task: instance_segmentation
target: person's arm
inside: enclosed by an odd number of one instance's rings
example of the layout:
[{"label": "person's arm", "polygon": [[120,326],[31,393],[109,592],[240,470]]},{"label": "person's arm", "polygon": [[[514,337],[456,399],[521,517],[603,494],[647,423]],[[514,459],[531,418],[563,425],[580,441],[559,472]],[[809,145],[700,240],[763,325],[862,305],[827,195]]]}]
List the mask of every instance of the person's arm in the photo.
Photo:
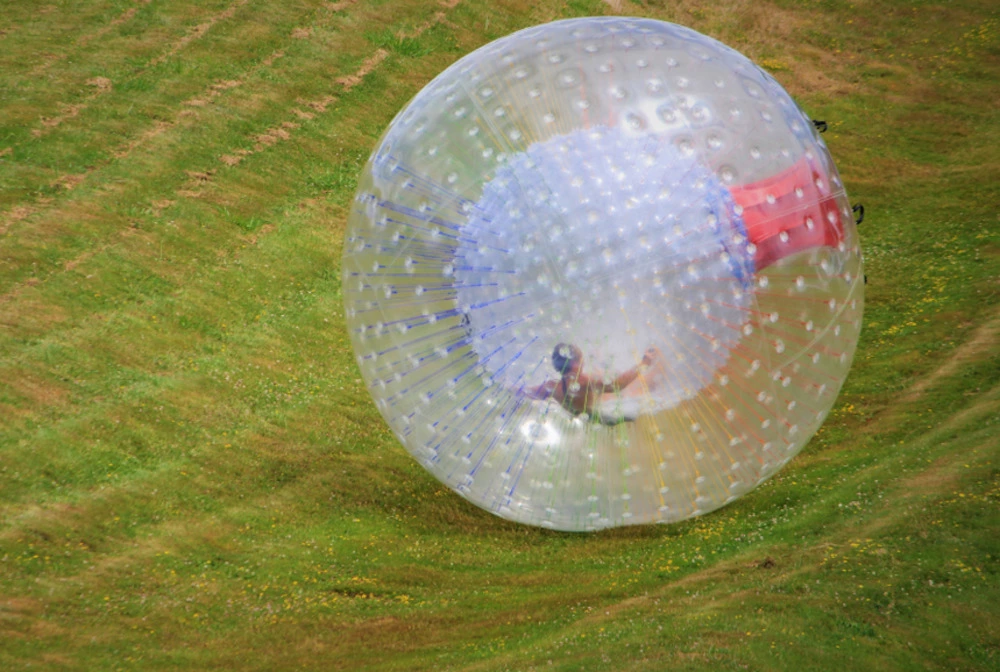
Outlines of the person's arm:
[{"label": "person's arm", "polygon": [[551,397],[558,381],[551,380],[532,388],[525,388],[524,391],[525,396],[533,399],[544,400]]},{"label": "person's arm", "polygon": [[605,393],[624,389],[638,378],[641,366],[648,366],[653,360],[657,353],[656,348],[648,348],[644,354],[640,365],[626,371],[621,374],[610,383],[603,383],[600,390]]}]

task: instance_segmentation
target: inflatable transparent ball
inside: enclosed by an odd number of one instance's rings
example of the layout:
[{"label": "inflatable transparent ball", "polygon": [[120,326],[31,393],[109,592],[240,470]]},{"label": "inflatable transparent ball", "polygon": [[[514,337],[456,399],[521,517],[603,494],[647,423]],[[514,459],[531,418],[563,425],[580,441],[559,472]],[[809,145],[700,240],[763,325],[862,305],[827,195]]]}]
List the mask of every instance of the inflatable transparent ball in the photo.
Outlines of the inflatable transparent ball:
[{"label": "inflatable transparent ball", "polygon": [[811,121],[774,79],[741,54],[693,30],[660,21],[590,17],[551,23],[504,37],[461,59],[426,86],[392,122],[363,170],[348,222],[342,268],[347,323],[362,374],[379,410],[400,441],[433,475],[472,502],[507,519],[564,530],[595,530],[612,526],[678,521],[714,510],[756,487],[800,451],[828,414],[848,373],[861,326],[864,282],[857,231],[842,181]]}]

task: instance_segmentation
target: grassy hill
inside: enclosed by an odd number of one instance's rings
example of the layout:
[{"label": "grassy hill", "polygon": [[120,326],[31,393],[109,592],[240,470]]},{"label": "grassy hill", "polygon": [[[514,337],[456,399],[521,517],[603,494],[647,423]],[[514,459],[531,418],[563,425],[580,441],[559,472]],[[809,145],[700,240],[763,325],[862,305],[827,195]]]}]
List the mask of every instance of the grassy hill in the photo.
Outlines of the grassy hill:
[{"label": "grassy hill", "polygon": [[[1000,669],[1000,42],[1000,9],[990,0],[633,1],[421,0],[112,0],[32,2],[0,0],[0,670],[329,670]],[[713,514],[675,526],[625,528],[589,535],[555,533],[506,523],[444,489],[408,456],[385,427],[359,379],[345,330],[338,272],[345,216],[360,165],[391,118],[433,76],[467,52],[522,27],[565,16],[630,13],[683,23],[732,45],[769,69],[811,115],[831,123],[826,137],[851,196],[869,212],[861,230],[869,280],[865,324],[854,368],[828,422],[797,459],[757,491]]]}]

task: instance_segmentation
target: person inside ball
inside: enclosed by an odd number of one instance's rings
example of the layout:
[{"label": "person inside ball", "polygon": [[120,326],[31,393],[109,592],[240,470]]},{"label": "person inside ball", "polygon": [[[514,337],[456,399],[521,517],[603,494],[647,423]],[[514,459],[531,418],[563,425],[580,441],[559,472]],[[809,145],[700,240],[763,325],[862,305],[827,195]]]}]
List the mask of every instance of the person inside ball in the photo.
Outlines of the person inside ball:
[{"label": "person inside ball", "polygon": [[639,378],[642,368],[650,366],[658,354],[656,348],[648,348],[644,354],[640,364],[620,374],[615,379],[608,379],[601,375],[590,375],[584,372],[584,358],[581,349],[574,344],[560,343],[553,349],[552,364],[561,377],[557,380],[551,380],[525,391],[528,397],[541,400],[554,399],[565,409],[575,415],[586,414],[604,424],[617,424],[621,422],[636,420],[634,416],[621,412],[610,414],[603,409],[606,405],[603,395],[624,390]]}]

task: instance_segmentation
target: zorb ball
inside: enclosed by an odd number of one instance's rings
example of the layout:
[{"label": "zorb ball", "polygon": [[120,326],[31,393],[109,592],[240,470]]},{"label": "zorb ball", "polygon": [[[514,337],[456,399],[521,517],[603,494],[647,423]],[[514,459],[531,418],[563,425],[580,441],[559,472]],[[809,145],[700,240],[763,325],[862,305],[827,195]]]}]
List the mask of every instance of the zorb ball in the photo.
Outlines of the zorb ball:
[{"label": "zorb ball", "polygon": [[806,115],[772,77],[737,52],[690,29],[664,22],[622,18],[566,20],[522,31],[487,45],[457,62],[426,86],[392,122],[363,170],[348,221],[342,270],[347,322],[361,372],[379,410],[402,444],[436,477],[472,502],[507,519],[565,530],[592,530],[619,525],[677,521],[716,509],[754,488],[797,454],[825,419],[848,372],[860,330],[863,302],[862,259],[849,201],[826,147]]}]

